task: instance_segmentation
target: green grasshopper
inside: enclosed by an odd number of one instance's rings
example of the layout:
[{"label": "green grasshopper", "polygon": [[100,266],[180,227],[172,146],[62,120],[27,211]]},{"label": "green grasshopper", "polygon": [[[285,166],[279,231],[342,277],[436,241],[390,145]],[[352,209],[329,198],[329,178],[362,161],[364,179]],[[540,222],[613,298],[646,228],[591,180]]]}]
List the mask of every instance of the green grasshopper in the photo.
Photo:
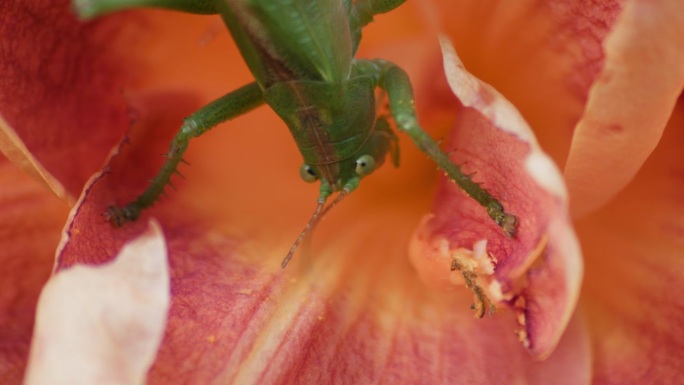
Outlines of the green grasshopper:
[{"label": "green grasshopper", "polygon": [[[505,212],[501,204],[460,169],[419,126],[414,107],[413,90],[408,76],[400,67],[386,60],[354,59],[363,29],[376,15],[388,12],[401,5],[404,0],[74,0],[74,8],[83,19],[131,7],[157,7],[199,14],[220,14],[256,81],[218,98],[186,118],[171,144],[166,161],[147,189],[135,200],[122,208],[110,206],[108,215],[113,225],[120,226],[139,217],[143,209],[152,205],[163,191],[177,167],[191,139],[200,136],[214,126],[247,112],[266,102],[286,123],[305,161],[299,173],[306,182],[321,181],[316,210],[281,264],[284,268],[304,236],[326,212],[358,187],[362,178],[370,174],[381,165],[389,153],[395,165],[399,165],[398,140],[385,116],[377,116],[375,91],[378,87],[386,93],[391,113],[399,130],[408,134],[415,144],[470,196],[481,204],[509,238],[515,235],[516,217]],[[326,208],[326,202],[333,193],[339,193]]]}]

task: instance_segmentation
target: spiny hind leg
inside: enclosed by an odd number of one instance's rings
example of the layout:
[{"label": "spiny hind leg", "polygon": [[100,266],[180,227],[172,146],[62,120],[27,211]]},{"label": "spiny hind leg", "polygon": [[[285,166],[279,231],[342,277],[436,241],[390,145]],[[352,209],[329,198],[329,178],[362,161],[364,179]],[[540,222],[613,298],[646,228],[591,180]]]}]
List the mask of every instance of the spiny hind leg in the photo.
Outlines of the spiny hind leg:
[{"label": "spiny hind leg", "polygon": [[502,229],[507,236],[511,237],[515,236],[517,218],[513,215],[506,212],[500,202],[462,171],[460,167],[452,162],[446,154],[442,152],[437,143],[419,126],[415,112],[413,92],[408,75],[399,67],[389,62],[382,60],[375,60],[371,61],[358,61],[355,67],[361,73],[374,76],[379,86],[387,92],[391,112],[400,130],[408,134],[416,145],[428,156],[436,162],[439,168],[466,193],[484,207],[489,215]]},{"label": "spiny hind leg", "polygon": [[152,205],[163,192],[171,177],[176,171],[178,165],[181,161],[191,139],[199,136],[214,126],[225,121],[240,115],[264,103],[260,87],[255,83],[251,83],[228,94],[214,101],[200,109],[185,119],[183,124],[170,144],[166,160],[158,174],[153,178],[149,187],[133,201],[122,207],[110,206],[107,215],[110,222],[116,226],[121,226],[127,222],[135,220],[140,216],[142,210]]}]

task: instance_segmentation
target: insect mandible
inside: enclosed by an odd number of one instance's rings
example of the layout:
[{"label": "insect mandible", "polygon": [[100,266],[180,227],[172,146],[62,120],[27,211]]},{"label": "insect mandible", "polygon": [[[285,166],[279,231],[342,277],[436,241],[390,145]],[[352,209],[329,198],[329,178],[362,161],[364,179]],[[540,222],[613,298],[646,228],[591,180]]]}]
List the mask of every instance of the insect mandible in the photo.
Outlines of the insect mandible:
[{"label": "insect mandible", "polygon": [[[245,113],[265,103],[269,105],[287,125],[305,162],[299,172],[306,182],[320,181],[320,190],[315,212],[283,261],[282,268],[286,265],[304,236],[327,211],[356,189],[362,179],[380,166],[388,154],[398,166],[398,140],[387,118],[376,114],[375,91],[378,87],[386,93],[391,114],[397,126],[462,189],[480,204],[509,237],[515,236],[516,217],[506,212],[497,199],[476,183],[456,165],[420,127],[416,117],[412,87],[408,75],[400,67],[386,60],[354,59],[363,27],[372,21],[374,16],[388,12],[401,5],[404,0],[74,0],[74,8],[83,19],[132,7],[157,7],[199,14],[220,14],[256,81],[216,99],[187,117],[171,143],[166,161],[147,189],[133,201],[122,207],[110,206],[108,216],[114,225],[120,226],[139,217],[143,209],[152,205],[158,198],[174,173],[191,139],[199,136],[218,124]],[[334,200],[326,206],[329,196],[338,193]]]}]

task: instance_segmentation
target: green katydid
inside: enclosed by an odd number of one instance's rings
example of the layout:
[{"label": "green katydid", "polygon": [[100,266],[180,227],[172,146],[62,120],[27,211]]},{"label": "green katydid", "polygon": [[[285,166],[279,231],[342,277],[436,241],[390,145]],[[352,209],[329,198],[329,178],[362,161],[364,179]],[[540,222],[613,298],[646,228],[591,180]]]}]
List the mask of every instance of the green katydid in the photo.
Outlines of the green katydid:
[{"label": "green katydid", "polygon": [[[374,15],[388,12],[402,4],[404,0],[74,0],[75,9],[81,17],[87,18],[131,7],[157,7],[199,14],[220,14],[256,81],[217,99],[186,118],[171,144],[166,162],[146,190],[135,200],[122,208],[111,206],[107,215],[117,227],[138,218],[142,210],[154,203],[167,185],[191,139],[199,136],[214,126],[251,110],[266,103],[279,115],[289,128],[304,160],[300,173],[306,182],[322,181],[315,212],[281,264],[284,268],[309,229],[332,207],[357,188],[362,178],[373,172],[389,153],[398,166],[397,139],[387,119],[376,115],[375,91],[378,87],[386,93],[391,113],[399,130],[407,133],[414,143],[469,195],[485,208],[489,215],[510,238],[515,235],[516,217],[505,212],[502,205],[488,192],[463,173],[419,126],[414,107],[413,90],[407,75],[399,66],[384,60],[354,59],[360,41],[362,28],[373,20]],[[327,198],[337,192],[337,197],[326,207]]]}]

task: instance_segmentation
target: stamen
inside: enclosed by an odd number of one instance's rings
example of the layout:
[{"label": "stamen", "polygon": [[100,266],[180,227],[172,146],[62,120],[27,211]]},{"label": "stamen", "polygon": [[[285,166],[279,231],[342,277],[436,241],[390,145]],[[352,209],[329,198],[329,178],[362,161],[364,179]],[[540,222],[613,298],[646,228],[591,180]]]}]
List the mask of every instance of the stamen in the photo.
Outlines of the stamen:
[{"label": "stamen", "polygon": [[453,259],[451,266],[451,271],[457,270],[461,271],[462,274],[467,287],[473,291],[474,297],[474,304],[470,307],[474,310],[476,318],[482,318],[484,315],[487,307],[490,315],[496,312],[496,307],[491,302],[481,287],[477,283],[477,274],[473,271],[467,268],[460,263],[458,259]]}]

